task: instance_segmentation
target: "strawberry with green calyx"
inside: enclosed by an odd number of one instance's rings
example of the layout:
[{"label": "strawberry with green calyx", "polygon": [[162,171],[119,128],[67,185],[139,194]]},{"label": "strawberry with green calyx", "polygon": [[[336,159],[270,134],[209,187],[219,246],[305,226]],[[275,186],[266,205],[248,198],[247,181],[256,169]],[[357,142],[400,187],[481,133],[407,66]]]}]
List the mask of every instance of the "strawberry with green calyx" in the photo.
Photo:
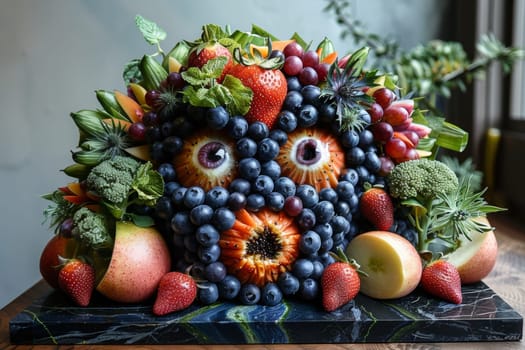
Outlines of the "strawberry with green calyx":
[{"label": "strawberry with green calyx", "polygon": [[360,211],[364,218],[374,225],[376,229],[385,231],[389,230],[394,223],[394,209],[392,200],[389,194],[382,187],[377,185],[373,187],[367,182],[364,186],[365,190],[360,200]]},{"label": "strawberry with green calyx", "polygon": [[166,315],[173,312],[182,310],[190,306],[196,298],[197,294],[197,284],[191,276],[185,273],[179,272],[169,272],[160,279],[157,294],[153,307],[153,313],[158,316]]},{"label": "strawberry with green calyx", "polygon": [[239,45],[233,39],[229,38],[227,33],[217,25],[209,24],[204,26],[200,40],[190,44],[192,47],[189,52],[188,61],[188,67],[194,67],[201,68],[210,60],[219,57],[226,57],[227,60],[222,73],[217,80],[218,82],[222,82],[229,69],[233,64],[232,55],[229,49]]},{"label": "strawberry with green calyx", "polygon": [[355,260],[349,260],[340,247],[337,255],[334,254],[337,261],[325,268],[321,277],[322,299],[322,304],[324,309],[329,312],[333,311],[353,300],[360,290],[359,266]]},{"label": "strawberry with green calyx", "polygon": [[429,294],[452,303],[461,304],[462,300],[461,279],[458,271],[454,265],[443,259],[439,259],[432,261],[425,266],[423,270],[420,283],[423,289]]},{"label": "strawberry with green calyx", "polygon": [[[254,55],[244,56],[238,48],[234,52],[234,59],[238,62],[230,68],[228,74],[237,78],[247,87],[251,89],[253,93],[250,109],[244,117],[251,123],[258,121],[264,122],[271,129],[274,125],[276,121],[287,93],[287,83],[286,78],[280,69],[284,61],[282,57],[263,58],[258,50],[254,50]],[[271,52],[271,41],[268,41],[268,52]]]},{"label": "strawberry with green calyx", "polygon": [[67,259],[61,258],[63,265],[58,275],[58,282],[59,288],[73,300],[78,306],[88,306],[95,286],[95,270],[91,265],[79,258]]}]

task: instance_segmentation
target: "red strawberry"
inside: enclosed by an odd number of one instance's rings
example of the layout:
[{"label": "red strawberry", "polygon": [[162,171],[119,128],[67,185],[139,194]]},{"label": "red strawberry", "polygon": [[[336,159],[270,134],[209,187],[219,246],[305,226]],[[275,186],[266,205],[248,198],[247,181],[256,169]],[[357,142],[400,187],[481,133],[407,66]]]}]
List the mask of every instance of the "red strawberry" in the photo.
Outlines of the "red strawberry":
[{"label": "red strawberry", "polygon": [[287,93],[287,82],[285,76],[279,69],[271,68],[267,69],[255,64],[248,65],[240,64],[235,64],[230,68],[229,74],[239,79],[244,85],[252,90],[253,96],[250,108],[245,117],[250,123],[257,121],[263,122],[271,129],[276,121]]},{"label": "red strawberry", "polygon": [[360,200],[360,210],[363,217],[375,226],[379,230],[389,230],[394,222],[394,210],[392,200],[389,194],[384,189],[377,187],[369,187],[363,194]]},{"label": "red strawberry", "polygon": [[169,272],[162,277],[159,283],[156,299],[153,306],[153,313],[158,316],[165,315],[169,313],[185,309],[191,305],[195,299],[197,294],[197,285],[191,276],[180,272]]},{"label": "red strawberry", "polygon": [[461,281],[459,273],[454,265],[445,260],[439,259],[428,264],[423,270],[421,280],[421,286],[426,292],[434,296],[459,305],[462,301]]},{"label": "red strawberry", "polygon": [[59,259],[60,256],[67,258],[71,257],[74,250],[75,240],[71,238],[67,238],[60,234],[56,234],[48,241],[41,254],[39,262],[40,273],[45,281],[54,288],[58,290],[58,277],[60,269],[62,263]]},{"label": "red strawberry", "polygon": [[229,50],[218,42],[211,41],[204,44],[199,45],[193,48],[190,52],[188,59],[188,67],[196,67],[200,68],[210,60],[222,56],[229,58],[225,66],[222,75],[217,79],[220,83],[222,81],[225,75],[231,67],[233,63],[232,56]]},{"label": "red strawberry", "polygon": [[66,260],[65,264],[60,271],[58,277],[58,284],[61,290],[65,292],[78,306],[86,306],[89,304],[95,284],[95,271],[93,267],[87,263],[79,259],[73,258],[75,259]]},{"label": "red strawberry", "polygon": [[[348,262],[348,259],[344,258],[342,259],[346,261],[338,261],[331,264],[325,268],[321,277],[322,299],[322,304],[324,309],[329,312],[333,311],[337,309],[350,301],[358,294],[360,287],[360,278],[357,271],[358,265],[353,262]],[[340,251],[339,254],[345,254]]]}]

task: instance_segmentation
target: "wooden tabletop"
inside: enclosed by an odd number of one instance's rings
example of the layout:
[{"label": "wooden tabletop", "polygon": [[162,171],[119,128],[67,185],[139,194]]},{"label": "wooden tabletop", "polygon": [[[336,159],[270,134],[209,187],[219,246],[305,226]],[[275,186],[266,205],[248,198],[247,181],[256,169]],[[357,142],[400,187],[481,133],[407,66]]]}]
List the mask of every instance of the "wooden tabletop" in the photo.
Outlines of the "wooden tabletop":
[{"label": "wooden tabletop", "polygon": [[[525,231],[518,222],[502,214],[490,216],[490,221],[496,228],[496,233],[499,245],[499,254],[495,269],[491,273],[484,281],[490,287],[519,313],[525,316],[525,275],[522,270],[525,265]],[[303,344],[297,345],[293,344],[281,345],[212,345],[208,346],[198,345],[180,345],[174,346],[146,345],[134,346],[129,348],[145,350],[166,349],[226,349],[230,350],[241,349],[313,349],[331,350],[340,349],[368,349],[372,350],[391,349],[517,349],[525,349],[525,340],[517,342],[452,343],[440,343],[396,344],[392,343],[382,344],[315,344],[307,345]],[[41,280],[2,309],[0,313],[0,349],[15,349],[19,350],[28,349],[42,350],[49,349],[122,349],[122,346],[94,345],[68,345],[60,346],[48,345],[42,346],[20,345],[11,345],[9,339],[9,321],[33,300],[48,292],[51,288]]]}]

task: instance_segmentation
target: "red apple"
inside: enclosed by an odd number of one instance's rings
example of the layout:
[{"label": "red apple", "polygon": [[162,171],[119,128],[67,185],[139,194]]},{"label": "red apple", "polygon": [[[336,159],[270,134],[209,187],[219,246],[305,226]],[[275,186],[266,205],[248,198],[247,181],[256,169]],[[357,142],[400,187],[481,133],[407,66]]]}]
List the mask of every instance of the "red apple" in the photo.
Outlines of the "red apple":
[{"label": "red apple", "polygon": [[170,271],[171,263],[170,254],[164,239],[158,231],[152,227],[145,228],[137,226],[129,222],[117,222],[116,227],[115,241],[112,256],[107,270],[96,288],[101,294],[114,301],[125,303],[132,303],[144,301],[152,296],[156,290],[159,282],[163,275]]},{"label": "red apple", "polygon": [[39,262],[39,266],[40,272],[44,280],[51,286],[56,289],[59,289],[58,284],[58,275],[60,270],[61,262],[58,257],[69,258],[73,257],[74,248],[76,243],[74,239],[64,237],[59,234],[55,234],[48,242],[42,251]]},{"label": "red apple", "polygon": [[[451,263],[456,267],[460,275],[462,284],[468,284],[478,282],[487,276],[491,272],[495,265],[497,259],[498,245],[494,231],[492,230],[485,233],[471,233],[469,236],[471,240],[467,239],[464,235],[460,237],[460,247],[445,257]],[[486,216],[475,219],[490,225]]]},{"label": "red apple", "polygon": [[360,292],[373,298],[382,299],[390,299],[399,298],[407,295],[413,291],[419,284],[422,272],[422,261],[415,247],[405,238],[395,233],[384,231],[370,231],[357,236],[349,243],[346,253],[349,258],[355,259],[360,266],[360,269],[367,274],[361,278],[361,287]]}]

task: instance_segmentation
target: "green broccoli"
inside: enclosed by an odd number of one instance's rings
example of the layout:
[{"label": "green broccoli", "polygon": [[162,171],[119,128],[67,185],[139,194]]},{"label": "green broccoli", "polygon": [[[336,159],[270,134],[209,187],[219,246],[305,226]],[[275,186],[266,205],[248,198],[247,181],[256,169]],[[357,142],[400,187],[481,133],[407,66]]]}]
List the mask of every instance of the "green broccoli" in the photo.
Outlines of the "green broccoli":
[{"label": "green broccoli", "polygon": [[397,164],[387,178],[390,196],[404,200],[409,199],[415,199],[423,203],[428,203],[429,200],[433,200],[439,194],[452,192],[457,190],[459,185],[457,175],[446,165],[440,161],[423,158],[404,162]]},{"label": "green broccoli", "polygon": [[162,176],[155,170],[150,162],[145,163],[141,163],[129,157],[118,156],[104,161],[92,168],[86,180],[86,184],[89,191],[100,197],[100,204],[112,214],[115,219],[127,219],[131,218],[135,223],[144,226],[150,225],[152,220],[150,219],[141,224],[136,221],[140,219],[145,220],[148,218],[137,216],[127,212],[127,208],[133,204],[151,206],[155,205],[157,199],[163,195],[164,183]]},{"label": "green broccoli", "polygon": [[88,189],[93,192],[104,200],[111,203],[118,204],[122,203],[127,200],[135,175],[140,165],[139,162],[129,157],[117,156],[113,158],[103,161],[92,169],[87,177],[86,181]]},{"label": "green broccoli", "polygon": [[91,249],[95,249],[111,248],[113,244],[112,236],[109,228],[111,225],[107,222],[107,218],[103,215],[92,211],[86,207],[82,207],[75,212],[73,216],[73,227],[72,234],[80,240],[84,246]]}]

